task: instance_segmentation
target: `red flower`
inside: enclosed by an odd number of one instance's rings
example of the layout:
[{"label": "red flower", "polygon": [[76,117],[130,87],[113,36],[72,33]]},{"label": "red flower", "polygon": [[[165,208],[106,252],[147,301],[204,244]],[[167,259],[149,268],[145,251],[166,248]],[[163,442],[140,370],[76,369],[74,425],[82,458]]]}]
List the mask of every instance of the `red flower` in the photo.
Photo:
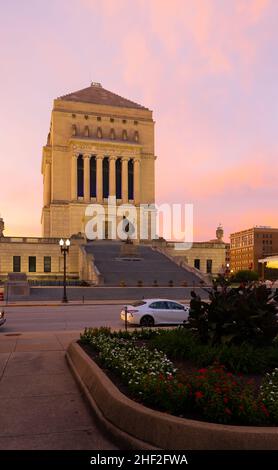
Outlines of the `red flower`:
[{"label": "red flower", "polygon": [[232,413],[230,409],[229,408],[225,408],[225,410],[224,410],[226,414],[231,415]]},{"label": "red flower", "polygon": [[195,398],[198,399],[202,398],[204,396],[202,392],[201,391],[197,391],[196,393],[195,391]]},{"label": "red flower", "polygon": [[261,404],[261,408],[264,414],[268,417],[269,415],[269,413],[266,407],[262,402]]},{"label": "red flower", "polygon": [[203,374],[207,372],[207,369],[205,368],[201,368],[203,369],[199,369],[198,372],[201,374]]},{"label": "red flower", "polygon": [[226,405],[228,402],[228,398],[226,397],[224,397],[223,401]]}]

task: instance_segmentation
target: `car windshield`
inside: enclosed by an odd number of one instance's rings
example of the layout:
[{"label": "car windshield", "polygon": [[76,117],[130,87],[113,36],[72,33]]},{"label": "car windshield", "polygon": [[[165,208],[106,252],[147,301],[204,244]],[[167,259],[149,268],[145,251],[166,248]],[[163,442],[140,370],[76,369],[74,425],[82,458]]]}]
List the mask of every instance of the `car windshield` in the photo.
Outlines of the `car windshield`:
[{"label": "car windshield", "polygon": [[136,307],[138,307],[146,304],[146,302],[144,301],[137,301],[132,303],[129,305]]}]

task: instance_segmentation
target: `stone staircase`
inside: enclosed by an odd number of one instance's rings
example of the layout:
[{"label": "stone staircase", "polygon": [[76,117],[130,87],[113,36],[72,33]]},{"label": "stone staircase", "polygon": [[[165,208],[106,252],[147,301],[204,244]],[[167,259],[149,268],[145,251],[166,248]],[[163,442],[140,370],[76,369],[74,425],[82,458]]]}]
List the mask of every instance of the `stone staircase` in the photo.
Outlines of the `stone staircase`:
[{"label": "stone staircase", "polygon": [[171,282],[175,286],[187,285],[189,286],[200,285],[200,278],[185,268],[179,266],[165,255],[145,245],[138,245],[137,253],[131,257],[125,257],[121,256],[121,246],[122,242],[114,241],[106,241],[96,241],[88,243],[85,247],[87,254],[92,256],[95,266],[102,276],[104,285],[109,286],[118,286],[122,285],[129,286],[138,286],[141,281],[143,286],[154,286],[154,281],[156,281],[158,286],[169,286]]}]

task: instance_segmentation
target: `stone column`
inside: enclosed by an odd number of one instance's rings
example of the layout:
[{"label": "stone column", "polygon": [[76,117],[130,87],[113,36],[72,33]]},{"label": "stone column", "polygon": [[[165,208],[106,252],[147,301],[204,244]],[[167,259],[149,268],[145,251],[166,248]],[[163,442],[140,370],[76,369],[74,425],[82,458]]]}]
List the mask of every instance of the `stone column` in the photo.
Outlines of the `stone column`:
[{"label": "stone column", "polygon": [[44,171],[44,207],[49,207],[51,200],[51,162],[48,160],[46,160]]},{"label": "stone column", "polygon": [[111,197],[116,196],[116,158],[114,155],[109,157],[109,196]]},{"label": "stone column", "polygon": [[129,159],[128,157],[124,157],[120,160],[122,160],[122,201],[123,203],[127,203],[128,201],[128,163]]},{"label": "stone column", "polygon": [[139,158],[135,158],[134,161],[134,199],[135,205],[140,203],[141,196],[140,192],[141,186],[140,168],[141,162]]},{"label": "stone column", "polygon": [[77,200],[77,161],[79,154],[74,154],[73,156],[72,154],[71,169],[71,198],[73,201]]},{"label": "stone column", "polygon": [[97,155],[96,158],[96,189],[97,201],[98,203],[102,203],[103,201],[103,156],[101,155]]},{"label": "stone column", "polygon": [[89,154],[85,154],[83,157],[84,163],[84,202],[90,202],[90,156]]}]

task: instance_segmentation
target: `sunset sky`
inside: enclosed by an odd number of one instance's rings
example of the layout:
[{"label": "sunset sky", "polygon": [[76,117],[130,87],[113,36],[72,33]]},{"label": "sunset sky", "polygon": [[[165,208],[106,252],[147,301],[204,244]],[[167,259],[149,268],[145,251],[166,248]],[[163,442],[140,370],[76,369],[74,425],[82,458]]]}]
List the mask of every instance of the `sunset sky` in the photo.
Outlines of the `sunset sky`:
[{"label": "sunset sky", "polygon": [[53,98],[89,86],[91,81],[101,82],[103,87],[153,109],[156,123],[156,202],[194,203],[195,240],[213,239],[219,221],[223,224],[227,241],[231,232],[257,225],[278,226],[277,206],[278,184],[278,0],[11,0],[1,2],[0,32],[1,82],[0,90],[1,190],[0,212],[6,223],[5,235],[40,235],[40,222],[42,198],[41,153],[47,137]]}]

